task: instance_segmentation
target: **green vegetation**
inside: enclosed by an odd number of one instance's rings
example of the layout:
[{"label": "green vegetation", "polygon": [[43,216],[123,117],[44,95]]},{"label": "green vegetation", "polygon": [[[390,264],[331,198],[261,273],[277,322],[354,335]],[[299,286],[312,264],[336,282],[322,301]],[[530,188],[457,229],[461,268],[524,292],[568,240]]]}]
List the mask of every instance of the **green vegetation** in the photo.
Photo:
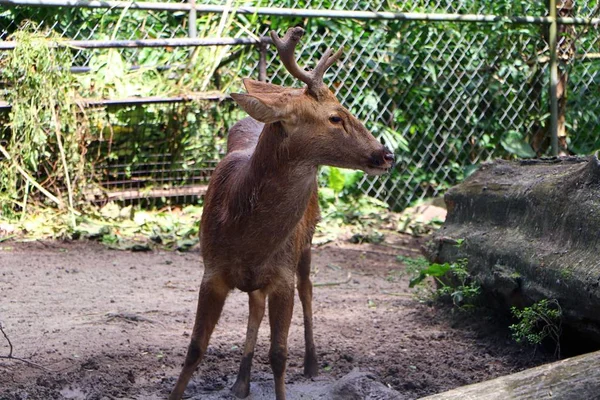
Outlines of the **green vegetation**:
[{"label": "green vegetation", "polygon": [[[406,265],[406,270],[411,278],[409,282],[409,288],[421,289],[425,283],[427,278],[433,278],[437,288],[432,293],[434,300],[442,300],[447,299],[451,300],[454,305],[462,309],[472,307],[480,294],[481,290],[479,283],[471,276],[467,268],[468,264],[468,259],[464,258],[458,259],[453,262],[441,264],[437,263],[429,263],[424,257],[420,257],[413,259],[405,257],[398,257],[398,260]],[[454,246],[459,248],[464,245],[465,239],[456,239]]]},{"label": "green vegetation", "polygon": [[393,281],[396,279],[396,275],[402,276],[404,273],[411,277],[419,276],[420,272],[428,268],[430,264],[428,260],[424,256],[415,257],[401,256],[397,256],[396,260],[405,266],[403,274],[396,271],[391,272],[388,276],[386,280]]},{"label": "green vegetation", "polygon": [[409,287],[413,288],[423,283],[427,277],[431,277],[436,281],[437,288],[433,293],[434,299],[450,299],[454,305],[463,308],[467,308],[473,305],[480,293],[480,286],[471,276],[467,269],[468,259],[459,259],[452,263],[446,263],[442,264],[434,263],[426,265],[419,263],[416,269],[414,277],[410,280]]},{"label": "green vegetation", "polygon": [[75,217],[82,186],[87,171],[84,157],[89,139],[89,121],[75,101],[76,94],[73,76],[69,73],[70,55],[68,49],[48,46],[57,38],[43,39],[30,33],[30,25],[26,25],[22,31],[17,32],[12,36],[20,43],[1,64],[6,79],[12,87],[6,97],[12,105],[9,120],[10,135],[6,136],[6,144],[0,146],[3,157],[0,161],[0,202],[2,215],[9,216],[16,210],[24,216],[30,203],[51,204],[61,209],[68,209],[72,215],[71,226],[75,225]]},{"label": "green vegetation", "polygon": [[321,188],[319,192],[319,201],[322,211],[322,216],[325,221],[342,224],[347,224],[355,222],[367,221],[386,211],[388,207],[387,204],[376,199],[363,194],[357,184],[364,174],[362,171],[347,170],[334,167],[321,167],[319,181]]},{"label": "green vegetation", "polygon": [[511,309],[512,314],[518,322],[509,326],[513,339],[518,343],[534,345],[540,345],[547,338],[555,344],[555,351],[558,357],[560,353],[561,322],[562,316],[562,310],[557,300],[553,299],[544,299],[520,310],[514,306]]},{"label": "green vegetation", "polygon": [[[412,257],[399,256],[398,261],[404,264],[406,272],[411,276],[409,287],[418,290],[418,295],[422,297],[424,292],[436,300],[450,299],[454,305],[462,309],[468,308],[473,306],[481,293],[481,287],[470,274],[467,268],[468,262],[466,258],[458,259],[451,263],[430,263],[423,257],[412,258]],[[521,309],[511,306],[511,313],[517,322],[509,326],[513,339],[520,344],[539,345],[547,339],[554,343],[556,355],[560,355],[560,345],[562,310],[557,300],[544,299]],[[423,290],[429,277],[434,278],[436,289]],[[387,280],[392,281],[396,280],[396,273],[388,274]],[[460,248],[464,243],[464,239],[458,239],[455,246]]]},{"label": "green vegetation", "polygon": [[[100,193],[99,181],[127,180],[142,182],[144,190],[151,190],[155,184],[162,188],[170,186],[168,179],[163,182],[155,174],[178,170],[180,184],[185,184],[194,174],[193,170],[210,168],[221,153],[224,141],[223,134],[231,119],[242,114],[229,105],[193,104],[120,108],[109,112],[103,108],[82,107],[81,97],[134,96],[149,95],[151,90],[160,90],[152,79],[157,75],[148,70],[130,71],[124,65],[117,50],[110,50],[105,59],[91,57],[91,74],[75,75],[70,72],[73,49],[59,45],[60,39],[51,32],[35,32],[32,24],[26,23],[10,37],[18,43],[17,47],[0,60],[5,86],[5,98],[13,106],[0,132],[0,222],[9,222],[26,236],[33,235],[32,227],[36,227],[38,237],[63,237],[78,236],[85,218],[101,215],[90,201],[93,193]],[[124,166],[124,170],[106,169],[107,161]],[[155,159],[163,153],[165,161]],[[138,135],[140,126],[147,128]],[[206,158],[197,159],[200,153]],[[41,227],[39,221],[46,221]]]}]

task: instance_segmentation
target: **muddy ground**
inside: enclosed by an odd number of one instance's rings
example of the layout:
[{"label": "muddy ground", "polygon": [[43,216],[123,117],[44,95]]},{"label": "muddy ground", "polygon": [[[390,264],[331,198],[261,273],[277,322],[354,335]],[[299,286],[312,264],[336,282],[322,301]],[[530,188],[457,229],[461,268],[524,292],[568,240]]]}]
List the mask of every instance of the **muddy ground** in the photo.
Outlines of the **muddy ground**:
[{"label": "muddy ground", "polygon": [[[183,253],[158,251],[141,253],[111,250],[92,242],[61,243],[27,243],[5,242],[0,244],[0,321],[14,348],[13,354],[39,364],[42,369],[14,360],[0,359],[0,399],[158,399],[166,397],[180,370],[192,325],[202,268],[198,251]],[[507,374],[550,361],[552,357],[511,343],[506,321],[486,312],[455,312],[449,307],[424,303],[413,296],[402,264],[397,261],[396,255],[419,256],[419,241],[407,236],[394,238],[392,245],[355,245],[344,242],[331,243],[314,249],[313,280],[317,285],[314,298],[315,337],[320,364],[320,377],[312,381],[302,377],[303,337],[301,309],[297,298],[290,336],[287,381],[294,398],[312,398],[310,393],[357,368],[375,373],[378,380],[401,393],[401,398],[412,399]],[[236,290],[228,299],[205,358],[186,392],[192,399],[228,398],[227,391],[235,379],[243,345],[247,312],[247,295]],[[259,398],[258,392],[271,389],[272,378],[268,361],[268,319],[265,315],[259,336],[253,369],[251,398]],[[0,356],[9,354],[7,342],[0,336]]]}]

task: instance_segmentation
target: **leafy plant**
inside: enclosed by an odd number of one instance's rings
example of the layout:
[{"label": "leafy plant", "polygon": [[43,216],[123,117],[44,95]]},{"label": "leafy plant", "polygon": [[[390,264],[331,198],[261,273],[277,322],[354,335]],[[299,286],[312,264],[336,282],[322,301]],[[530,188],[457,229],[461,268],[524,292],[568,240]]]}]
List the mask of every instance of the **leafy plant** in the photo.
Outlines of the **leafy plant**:
[{"label": "leafy plant", "polygon": [[341,223],[360,223],[361,219],[365,218],[369,219],[387,210],[387,204],[362,193],[357,183],[362,177],[364,173],[360,171],[347,170],[334,167],[322,167],[319,178],[320,183],[319,200],[324,220],[331,222],[337,221]]},{"label": "leafy plant", "polygon": [[[74,75],[70,71],[80,51],[66,47],[53,32],[40,30],[34,23],[26,23],[10,37],[17,43],[16,48],[0,58],[6,88],[3,92],[4,97],[13,107],[8,119],[3,118],[0,133],[0,216],[5,220],[26,219],[28,213],[37,214],[39,208],[56,207],[59,213],[68,212],[70,217],[64,230],[76,231],[79,215],[95,212],[86,197],[101,178],[105,181],[135,179],[134,185],[142,185],[147,181],[147,191],[154,185],[171,186],[172,179],[162,181],[156,177],[171,171],[179,177],[175,184],[189,184],[198,180],[196,171],[210,169],[223,152],[225,128],[238,118],[241,112],[232,110],[231,104],[191,103],[180,105],[153,105],[115,109],[85,108],[79,103],[81,98],[119,98],[136,96],[169,95],[193,90],[198,80],[205,80],[217,73],[200,74],[195,81],[176,82],[174,73],[160,73],[156,65],[137,69],[125,52],[114,50],[93,52],[89,61],[90,73]],[[208,54],[197,55],[194,69],[222,61],[222,47],[216,59]],[[134,21],[138,28],[139,22],[123,11],[114,25],[113,39],[116,31]],[[220,85],[229,85],[240,70],[239,66],[235,69],[220,70]],[[213,16],[205,20],[204,33],[209,34],[217,25],[224,30],[228,25],[216,24]],[[107,162],[120,165],[122,169],[107,168]],[[157,162],[157,154],[165,157]],[[68,18],[79,18],[77,13]],[[57,217],[57,223],[66,221]]]},{"label": "leafy plant", "polygon": [[468,260],[464,258],[451,263],[443,263],[445,264],[433,263],[425,266],[421,266],[416,271],[416,276],[410,280],[409,287],[412,288],[423,283],[426,278],[430,277],[434,278],[438,287],[434,292],[434,296],[437,298],[449,297],[454,305],[461,307],[472,304],[480,293],[480,286],[471,276],[467,269]]},{"label": "leafy plant", "polygon": [[556,299],[543,299],[527,307],[520,309],[513,307],[511,309],[512,315],[517,319],[517,323],[508,326],[512,332],[512,338],[518,343],[525,343],[533,345],[539,345],[548,337],[556,346],[555,351],[558,357],[560,353],[560,345],[562,310],[559,303]]},{"label": "leafy plant", "polygon": [[418,274],[422,270],[427,268],[430,264],[428,260],[424,256],[415,257],[401,256],[396,257],[397,261],[405,265],[405,269],[409,274],[414,275]]},{"label": "leafy plant", "polygon": [[421,284],[426,278],[430,277],[439,278],[445,276],[450,270],[452,266],[448,263],[440,264],[436,263],[432,263],[425,266],[417,271],[417,276],[411,279],[409,283],[409,287],[412,288],[419,284]]},{"label": "leafy plant", "polygon": [[[227,0],[228,13],[200,13],[197,20],[199,37],[246,37],[299,24],[305,26],[307,42],[297,56],[310,63],[325,45],[319,37],[337,37],[338,44],[352,49],[345,64],[353,67],[347,76],[342,68],[326,77],[349,108],[396,153],[398,164],[388,177],[376,179],[343,170],[325,170],[320,196],[325,221],[365,225],[377,220],[387,205],[372,199],[383,194],[397,210],[418,198],[435,196],[466,177],[478,163],[493,155],[507,158],[533,155],[528,139],[547,128],[547,110],[547,47],[542,26],[533,24],[391,21],[362,21],[339,19],[259,16],[235,13],[240,2]],[[95,50],[52,48],[33,56],[15,58],[19,64],[13,72],[4,64],[12,52],[1,54],[2,69],[9,84],[7,100],[16,105],[12,129],[1,129],[0,140],[9,155],[0,161],[0,205],[3,216],[26,214],[28,207],[60,203],[62,208],[81,209],[81,191],[95,170],[108,180],[132,179],[167,186],[173,181],[157,182],[155,177],[178,173],[182,184],[189,184],[198,169],[209,169],[222,153],[225,130],[241,116],[225,104],[197,104],[174,107],[159,105],[88,111],[85,118],[71,101],[63,101],[63,94],[97,98],[185,95],[202,90],[241,90],[240,76],[255,76],[259,52],[246,46],[187,48],[159,48]],[[51,27],[66,38],[119,39],[175,38],[187,36],[187,12],[144,11],[131,8],[99,10],[69,7],[5,7],[0,13],[1,32],[21,40],[17,31],[27,19],[41,32]],[[575,62],[560,66],[569,72],[569,90],[577,95],[568,97],[566,122],[570,132],[569,149],[586,154],[600,147],[596,108],[600,69],[596,64]],[[484,13],[499,15],[545,15],[545,3],[522,0],[466,0],[455,4],[430,2],[385,2],[384,8],[389,11]],[[30,99],[11,82],[24,76],[20,84],[35,84],[33,70],[40,77],[60,74],[46,81],[61,86],[64,93],[57,93],[59,124],[53,123],[52,107],[26,109]],[[307,0],[256,1],[256,6],[311,8],[315,5]],[[290,85],[290,77],[275,64],[269,65],[268,77],[273,83]],[[579,36],[577,49],[593,48],[597,39],[594,29]],[[44,128],[35,132],[21,128],[23,121],[39,122]],[[56,35],[34,35],[36,45],[54,42]],[[67,73],[70,66],[91,68],[89,72],[72,76]],[[324,9],[345,7],[331,0],[323,0],[317,6]],[[119,171],[104,169],[106,160],[124,167]],[[366,9],[374,5],[362,0],[355,5]],[[159,154],[165,157],[158,162],[151,158]],[[25,45],[11,54],[22,54]],[[54,132],[57,125],[68,128]],[[54,68],[43,68],[52,61]],[[23,174],[13,166],[22,166]],[[61,137],[64,156],[60,152]]]},{"label": "leafy plant", "polygon": [[512,130],[507,132],[503,136],[501,140],[501,144],[504,149],[510,153],[515,155],[521,158],[532,158],[536,156],[536,155],[530,144],[525,141],[520,133]]},{"label": "leafy plant", "polygon": [[393,270],[388,273],[386,277],[386,280],[391,282],[395,281],[399,277],[403,276],[406,274],[409,276],[414,276],[418,275],[420,271],[426,269],[430,264],[426,258],[422,256],[416,257],[412,257],[400,255],[395,258],[400,263],[404,265],[404,269],[401,271]]},{"label": "leafy plant", "polygon": [[84,161],[85,147],[89,139],[89,121],[76,103],[76,85],[70,72],[71,58],[69,48],[50,45],[58,38],[52,35],[48,37],[30,32],[35,28],[30,24],[25,24],[22,30],[15,32],[12,37],[19,44],[2,62],[1,66],[9,87],[7,98],[12,107],[9,117],[9,129],[2,131],[6,145],[0,145],[0,150],[4,156],[0,161],[0,195],[3,206],[1,212],[9,215],[16,209],[26,214],[28,203],[49,201],[60,208],[71,210],[73,225],[78,201],[81,195],[77,183],[85,180],[86,165]]}]

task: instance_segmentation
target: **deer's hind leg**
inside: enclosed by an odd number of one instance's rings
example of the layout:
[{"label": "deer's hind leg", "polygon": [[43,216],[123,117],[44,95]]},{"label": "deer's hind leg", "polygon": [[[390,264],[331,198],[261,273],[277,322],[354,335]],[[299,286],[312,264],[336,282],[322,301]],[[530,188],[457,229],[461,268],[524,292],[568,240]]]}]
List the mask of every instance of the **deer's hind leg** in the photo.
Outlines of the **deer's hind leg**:
[{"label": "deer's hind leg", "polygon": [[297,276],[298,280],[297,287],[303,310],[304,322],[305,349],[304,366],[304,375],[307,377],[313,377],[318,375],[318,367],[313,334],[313,316],[312,307],[313,287],[310,279],[311,261],[311,248],[309,246],[303,250],[297,269]]},{"label": "deer's hind leg", "polygon": [[169,397],[169,400],[180,400],[194,371],[201,361],[205,353],[212,333],[221,313],[226,298],[230,290],[223,280],[218,277],[208,277],[205,275],[200,287],[198,304],[195,322],[191,338],[183,368],[175,386]]},{"label": "deer's hind leg", "polygon": [[249,315],[246,338],[243,355],[238,375],[235,383],[232,388],[233,394],[239,398],[244,398],[249,395],[250,385],[250,376],[253,356],[258,334],[259,328],[264,315],[265,310],[266,294],[261,290],[257,290],[249,293]]}]

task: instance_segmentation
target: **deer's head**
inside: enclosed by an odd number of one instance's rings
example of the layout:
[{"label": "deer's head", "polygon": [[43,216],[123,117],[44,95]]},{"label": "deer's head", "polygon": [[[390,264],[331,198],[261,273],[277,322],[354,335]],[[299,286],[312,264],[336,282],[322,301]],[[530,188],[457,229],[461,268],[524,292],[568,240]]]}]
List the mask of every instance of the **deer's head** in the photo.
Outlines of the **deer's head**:
[{"label": "deer's head", "polygon": [[289,29],[283,39],[279,38],[275,32],[270,33],[285,68],[294,76],[306,84],[306,88],[300,89],[289,88],[248,79],[243,80],[249,94],[231,94],[235,101],[253,118],[264,123],[281,122],[288,136],[290,145],[302,151],[304,159],[317,165],[326,165],[363,170],[369,174],[378,175],[383,173],[393,166],[394,154],[388,149],[379,143],[360,121],[338,102],[335,96],[323,82],[324,73],[341,55],[341,49],[333,55],[330,49],[326,51],[314,69],[309,72],[300,68],[294,57],[294,51],[304,32],[302,28],[297,27]]}]

